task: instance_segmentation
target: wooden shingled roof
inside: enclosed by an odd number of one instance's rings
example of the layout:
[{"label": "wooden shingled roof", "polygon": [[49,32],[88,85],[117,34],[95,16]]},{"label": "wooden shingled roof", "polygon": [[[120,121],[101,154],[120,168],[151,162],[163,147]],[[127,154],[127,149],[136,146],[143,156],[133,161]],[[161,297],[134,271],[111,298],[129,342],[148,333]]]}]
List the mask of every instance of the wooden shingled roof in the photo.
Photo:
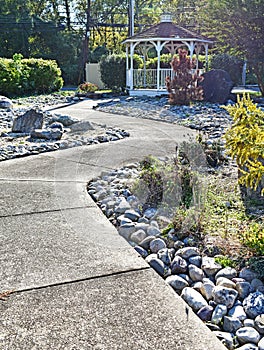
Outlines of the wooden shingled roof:
[{"label": "wooden shingled roof", "polygon": [[209,43],[213,42],[212,40],[206,37],[199,34],[177,25],[171,22],[161,22],[145,30],[126,39],[125,42],[147,41],[155,39],[184,40],[191,40]]}]

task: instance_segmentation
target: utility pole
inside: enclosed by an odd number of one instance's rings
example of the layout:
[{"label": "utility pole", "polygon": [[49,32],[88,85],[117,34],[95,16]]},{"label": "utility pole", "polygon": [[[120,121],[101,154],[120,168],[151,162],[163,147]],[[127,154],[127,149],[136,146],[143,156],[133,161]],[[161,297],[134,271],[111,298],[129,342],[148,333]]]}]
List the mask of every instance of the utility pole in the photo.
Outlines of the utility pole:
[{"label": "utility pole", "polygon": [[[88,61],[89,46],[90,30],[90,20],[91,4],[91,0],[87,0],[86,15],[86,21],[84,37],[83,42],[83,48],[82,67],[82,72],[80,72],[79,81],[80,84],[81,80],[86,81],[86,65]],[[83,76],[82,79],[81,78],[81,76]]]},{"label": "utility pole", "polygon": [[129,0],[129,36],[133,36],[134,34],[134,14],[135,0]]}]

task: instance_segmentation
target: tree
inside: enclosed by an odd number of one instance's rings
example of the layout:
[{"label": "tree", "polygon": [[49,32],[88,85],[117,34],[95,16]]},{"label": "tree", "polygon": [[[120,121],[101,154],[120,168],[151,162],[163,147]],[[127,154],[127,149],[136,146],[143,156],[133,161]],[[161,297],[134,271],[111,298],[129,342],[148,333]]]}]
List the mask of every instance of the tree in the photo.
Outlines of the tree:
[{"label": "tree", "polygon": [[207,1],[201,0],[202,5],[200,9],[200,17],[203,21],[203,33],[215,38],[218,50],[222,52],[228,52],[248,61],[257,77],[258,83],[263,96],[264,96],[264,39],[263,35],[264,31],[264,2],[261,0],[213,0]]}]

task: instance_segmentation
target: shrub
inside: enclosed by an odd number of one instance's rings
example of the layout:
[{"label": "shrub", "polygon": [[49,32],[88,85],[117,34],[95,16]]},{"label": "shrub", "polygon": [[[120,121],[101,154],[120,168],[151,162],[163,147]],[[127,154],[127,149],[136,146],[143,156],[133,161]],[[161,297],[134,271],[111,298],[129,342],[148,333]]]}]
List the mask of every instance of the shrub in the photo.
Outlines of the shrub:
[{"label": "shrub", "polygon": [[[100,67],[101,79],[107,88],[109,88],[113,90],[118,91],[125,89],[126,85],[126,58],[125,54],[116,55],[118,54],[112,54],[114,55],[105,56],[101,59],[100,63]],[[139,68],[142,64],[142,59],[138,55],[134,55],[133,60],[133,65],[135,69]]]},{"label": "shrub", "polygon": [[224,70],[229,73],[231,79],[234,83],[235,84],[241,84],[242,74],[243,65],[243,61],[240,59],[234,56],[226,54],[220,54],[212,56],[210,67],[211,65],[211,69],[220,69]]},{"label": "shrub", "polygon": [[[240,170],[240,174],[239,183],[246,186],[252,188],[256,191],[259,186],[263,186],[264,170],[264,112],[252,102],[249,96],[244,95],[241,100],[238,95],[238,98],[236,105],[223,107],[230,113],[234,121],[230,129],[225,133],[226,145],[227,149],[232,157],[235,158]],[[264,187],[258,190],[264,195]]]},{"label": "shrub", "polygon": [[126,86],[126,60],[125,55],[118,55],[112,54],[114,55],[105,56],[101,59],[100,63],[100,67],[101,79],[107,88],[114,90],[120,91],[120,90],[125,88]]},{"label": "shrub", "polygon": [[32,59],[23,59],[21,54],[15,54],[12,59],[0,58],[0,93],[9,97],[29,94],[34,93],[47,93],[59,90],[63,86],[63,81],[61,77],[61,72],[54,60]]},{"label": "shrub", "polygon": [[240,238],[243,244],[249,248],[256,254],[260,255],[264,255],[264,223],[258,222],[252,222],[246,229],[241,231],[240,234]]},{"label": "shrub", "polygon": [[89,82],[85,82],[79,85],[77,90],[78,92],[83,93],[94,92],[98,90],[98,86],[95,84]]},{"label": "shrub", "polygon": [[175,75],[172,81],[170,77],[166,77],[166,86],[169,93],[169,104],[178,104],[180,105],[187,104],[194,100],[203,100],[203,88],[197,85],[200,78],[196,74],[192,74],[191,71],[195,66],[195,62],[188,57],[187,56],[187,51],[180,49],[179,52],[179,58],[174,57],[171,63]]}]

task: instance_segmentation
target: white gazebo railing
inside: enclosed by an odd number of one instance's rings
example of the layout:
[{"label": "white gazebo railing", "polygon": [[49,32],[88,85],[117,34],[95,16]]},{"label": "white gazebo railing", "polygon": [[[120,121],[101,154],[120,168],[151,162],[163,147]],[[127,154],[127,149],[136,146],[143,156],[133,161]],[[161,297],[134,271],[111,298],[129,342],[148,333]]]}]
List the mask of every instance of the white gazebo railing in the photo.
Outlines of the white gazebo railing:
[{"label": "white gazebo railing", "polygon": [[[159,82],[158,79],[157,69],[128,69],[127,72],[127,82],[130,82],[129,87],[133,86],[133,88],[140,89],[144,88],[153,89],[165,89],[166,87],[166,77],[170,77],[172,80],[175,75],[175,73],[172,69],[166,68],[167,69],[161,68],[159,71]],[[197,73],[200,75],[204,72],[202,69],[198,70],[193,69],[195,70],[192,70],[192,74]]]}]

